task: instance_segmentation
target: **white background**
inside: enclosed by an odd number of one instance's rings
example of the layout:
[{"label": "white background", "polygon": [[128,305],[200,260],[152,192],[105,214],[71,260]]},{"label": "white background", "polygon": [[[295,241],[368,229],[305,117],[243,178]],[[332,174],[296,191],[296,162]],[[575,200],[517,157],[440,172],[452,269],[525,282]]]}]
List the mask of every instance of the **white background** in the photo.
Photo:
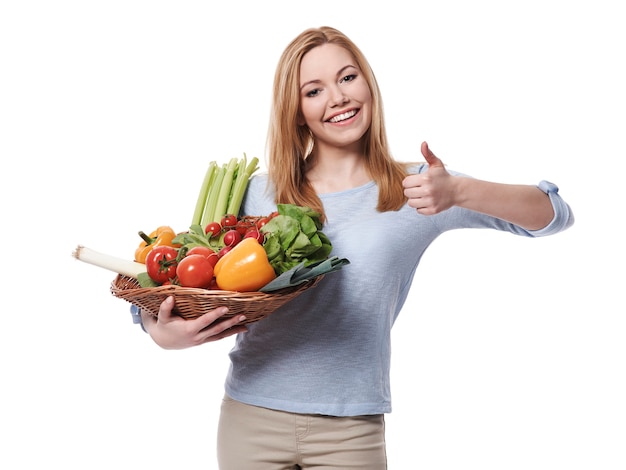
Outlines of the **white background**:
[{"label": "white background", "polygon": [[3,2],[0,12],[0,144],[2,171],[3,320],[1,326],[0,467],[8,469],[60,468],[69,469],[215,469],[215,428],[231,339],[185,351],[162,351],[131,321],[127,303],[109,294],[113,274],[71,258],[77,243],[120,257],[133,257],[138,230],[150,231],[162,223],[186,230],[207,163],[247,155],[263,158],[274,66],[284,46],[304,28],[327,24],[343,30],[362,48],[376,72],[383,93],[390,141],[398,160],[420,160],[419,143],[425,139],[449,167],[485,179],[534,184],[543,178],[555,182],[576,213],[576,226],[557,236],[535,240],[482,231],[462,231],[443,235],[425,255],[411,295],[394,329],[392,377],[394,410],[387,418],[389,469],[456,470],[460,469],[609,470],[626,469],[626,340],[622,173],[625,154],[624,17],[616,1],[449,2],[254,2],[128,1]]}]

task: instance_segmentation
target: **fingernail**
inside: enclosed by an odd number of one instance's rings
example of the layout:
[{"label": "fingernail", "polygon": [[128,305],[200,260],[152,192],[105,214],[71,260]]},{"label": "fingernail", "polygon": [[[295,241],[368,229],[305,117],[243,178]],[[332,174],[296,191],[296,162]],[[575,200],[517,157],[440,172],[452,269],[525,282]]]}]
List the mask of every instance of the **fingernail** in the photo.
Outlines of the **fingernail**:
[{"label": "fingernail", "polygon": [[241,315],[238,320],[240,322],[242,322],[246,320],[246,319],[245,315]]}]

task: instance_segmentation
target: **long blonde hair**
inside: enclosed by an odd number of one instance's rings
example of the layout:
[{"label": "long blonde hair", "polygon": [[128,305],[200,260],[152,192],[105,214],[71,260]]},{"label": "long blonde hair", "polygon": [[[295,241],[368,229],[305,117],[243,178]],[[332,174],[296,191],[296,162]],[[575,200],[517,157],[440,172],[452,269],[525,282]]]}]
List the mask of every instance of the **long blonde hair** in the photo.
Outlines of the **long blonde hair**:
[{"label": "long blonde hair", "polygon": [[306,125],[298,125],[301,116],[300,105],[300,66],[303,56],[315,47],[329,43],[337,45],[347,50],[354,58],[370,89],[372,97],[372,118],[370,127],[364,136],[364,149],[366,169],[379,188],[379,196],[377,208],[381,212],[400,209],[406,200],[403,192],[402,181],[406,174],[406,165],[394,160],[389,149],[386,134],[381,94],[374,73],[362,52],[349,38],[335,28],[325,27],[306,29],[288,45],[279,59],[274,79],[273,98],[267,142],[267,150],[269,158],[268,171],[270,180],[275,186],[277,203],[289,203],[309,207],[324,215],[322,202],[305,176],[306,166],[305,161],[313,145],[313,137]]}]

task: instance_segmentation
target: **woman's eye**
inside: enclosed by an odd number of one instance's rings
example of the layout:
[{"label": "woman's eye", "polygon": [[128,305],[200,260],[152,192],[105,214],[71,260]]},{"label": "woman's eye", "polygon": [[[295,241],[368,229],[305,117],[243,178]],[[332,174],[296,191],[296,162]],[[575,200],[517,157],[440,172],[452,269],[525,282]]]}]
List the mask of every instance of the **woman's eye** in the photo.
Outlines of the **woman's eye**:
[{"label": "woman's eye", "polygon": [[319,89],[315,89],[307,92],[306,95],[308,97],[313,97],[318,95],[319,93]]},{"label": "woman's eye", "polygon": [[356,78],[356,74],[351,74],[343,77],[340,81],[341,82],[348,82],[353,80]]}]

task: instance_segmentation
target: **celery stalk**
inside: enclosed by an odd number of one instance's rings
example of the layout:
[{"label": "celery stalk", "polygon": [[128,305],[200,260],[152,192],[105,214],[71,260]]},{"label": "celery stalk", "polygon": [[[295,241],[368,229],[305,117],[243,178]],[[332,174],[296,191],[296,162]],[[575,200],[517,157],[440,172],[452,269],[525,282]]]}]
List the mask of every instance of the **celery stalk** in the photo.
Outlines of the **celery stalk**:
[{"label": "celery stalk", "polygon": [[217,200],[226,170],[226,165],[217,166],[215,177],[211,186],[207,202],[204,209],[200,224],[202,227],[206,227],[207,224],[213,221]]},{"label": "celery stalk", "polygon": [[219,191],[213,212],[212,221],[216,222],[220,222],[222,218],[226,213],[226,210],[228,206],[229,198],[233,184],[234,176],[235,171],[238,165],[238,159],[232,157],[225,169],[223,178],[221,182]]},{"label": "celery stalk", "polygon": [[217,163],[214,161],[210,162],[204,177],[198,197],[193,216],[192,221],[190,225],[196,225],[200,224],[202,215],[206,204],[211,186],[216,173]]},{"label": "celery stalk", "polygon": [[219,165],[213,161],[210,164],[202,184],[198,197],[191,225],[199,225],[204,227],[212,221],[221,222],[221,218],[226,214],[231,214],[238,216],[246,189],[250,178],[257,169],[259,160],[255,157],[248,163],[245,152],[242,159],[232,158],[227,164]]},{"label": "celery stalk", "polygon": [[257,157],[253,157],[250,162],[246,167],[247,159],[245,152],[244,154],[242,167],[244,171],[240,171],[238,174],[237,179],[233,187],[231,199],[226,213],[238,215],[240,210],[244,195],[249,181],[252,175],[258,168],[258,163],[259,161]]},{"label": "celery stalk", "polygon": [[229,202],[225,212],[228,214],[233,214],[238,216],[238,208],[236,208],[234,203],[237,190],[240,187],[242,179],[245,178],[245,174],[247,162],[247,158],[245,152],[243,157],[239,160],[235,176],[235,179],[232,185],[230,193]]}]

